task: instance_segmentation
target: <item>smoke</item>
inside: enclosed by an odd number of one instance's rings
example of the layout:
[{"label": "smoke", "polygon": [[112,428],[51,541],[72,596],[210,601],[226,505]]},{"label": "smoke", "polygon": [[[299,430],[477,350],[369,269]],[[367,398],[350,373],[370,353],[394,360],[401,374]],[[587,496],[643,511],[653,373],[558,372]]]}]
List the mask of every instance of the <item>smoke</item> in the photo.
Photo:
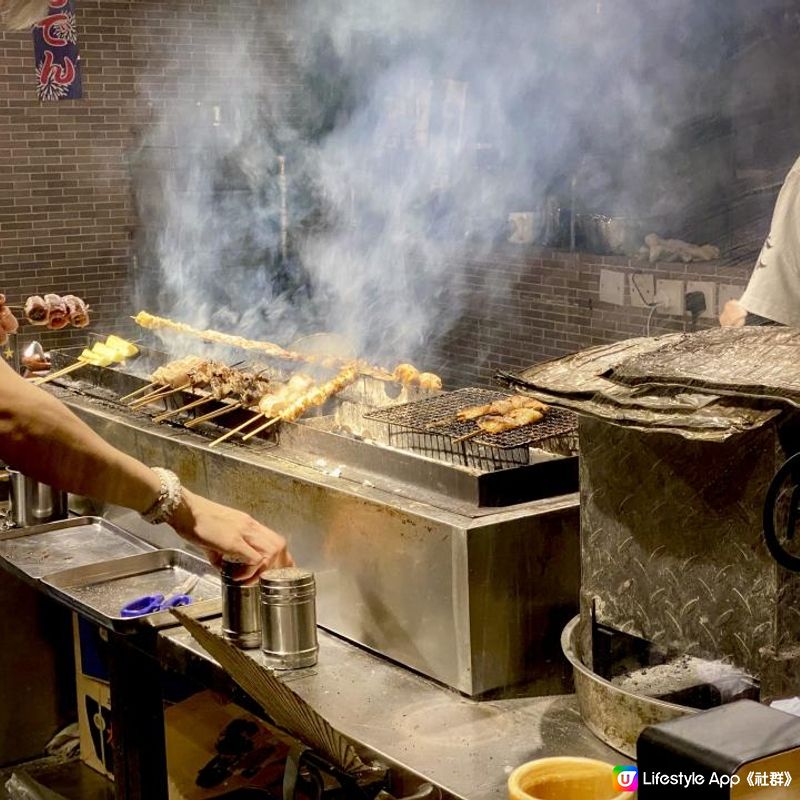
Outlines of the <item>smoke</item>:
[{"label": "smoke", "polygon": [[[349,0],[333,3],[305,0],[284,21],[264,3],[255,12],[236,2],[210,24],[194,18],[205,40],[205,54],[165,87],[162,80],[141,86],[156,116],[135,159],[136,190],[143,232],[140,248],[141,302],[190,323],[288,343],[301,334],[323,329],[347,335],[360,354],[384,361],[421,358],[458,322],[471,288],[463,281],[464,263],[480,258],[506,239],[509,212],[535,211],[535,233],[558,238],[559,215],[545,212],[566,204],[576,192],[585,211],[667,219],[660,233],[673,234],[695,199],[713,193],[720,177],[713,169],[698,172],[690,152],[680,152],[681,138],[711,118],[720,105],[718,71],[728,52],[729,21],[721,4],[675,0],[668,4],[636,0],[452,0],[448,2]],[[487,302],[513,290],[508,277],[492,272],[480,284]],[[286,195],[281,192],[278,156],[286,158]],[[284,246],[280,219],[285,204],[289,224],[288,245]],[[279,52],[287,80],[272,77]]]}]

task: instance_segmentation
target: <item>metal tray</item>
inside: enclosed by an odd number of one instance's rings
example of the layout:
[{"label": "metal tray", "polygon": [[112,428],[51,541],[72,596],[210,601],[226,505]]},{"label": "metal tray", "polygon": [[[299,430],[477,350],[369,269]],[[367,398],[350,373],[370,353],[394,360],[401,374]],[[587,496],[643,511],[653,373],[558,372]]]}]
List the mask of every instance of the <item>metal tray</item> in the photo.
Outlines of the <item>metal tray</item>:
[{"label": "metal tray", "polygon": [[221,586],[216,570],[204,560],[179,550],[165,549],[88,565],[43,576],[41,582],[51,595],[82,615],[107,628],[120,632],[130,632],[144,624],[160,628],[179,624],[169,611],[155,613],[133,619],[120,617],[121,607],[143,595],[159,593],[169,595],[191,575],[199,575],[200,579],[191,593],[194,602],[185,610],[198,620],[221,613]]},{"label": "metal tray", "polygon": [[636,745],[640,734],[646,727],[687,715],[698,713],[696,709],[663,701],[652,697],[634,694],[604,679],[585,666],[579,652],[580,639],[579,635],[580,617],[576,615],[562,631],[561,644],[563,653],[572,666],[576,693],[581,716],[588,728],[602,741],[630,758],[636,759]]},{"label": "metal tray", "polygon": [[154,546],[110,522],[98,517],[77,517],[20,529],[13,529],[0,534],[0,559],[5,561],[9,569],[24,580],[37,579],[43,575],[118,558],[155,551]]}]

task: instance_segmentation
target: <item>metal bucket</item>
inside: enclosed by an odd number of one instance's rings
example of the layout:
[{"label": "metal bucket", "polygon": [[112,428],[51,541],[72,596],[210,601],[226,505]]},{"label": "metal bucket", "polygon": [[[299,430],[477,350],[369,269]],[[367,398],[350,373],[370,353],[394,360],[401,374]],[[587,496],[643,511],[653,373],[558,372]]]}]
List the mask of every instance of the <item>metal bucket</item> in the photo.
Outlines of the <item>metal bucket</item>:
[{"label": "metal bucket", "polygon": [[7,469],[11,484],[11,511],[13,523],[17,527],[26,527],[66,518],[68,514],[67,493],[35,480],[18,471]]},{"label": "metal bucket", "polygon": [[666,702],[645,696],[636,695],[618,687],[597,675],[584,665],[579,650],[579,635],[580,616],[575,616],[562,631],[561,644],[563,653],[572,666],[576,693],[582,719],[594,735],[613,748],[631,758],[636,758],[636,746],[639,735],[645,727],[687,715],[697,713],[696,709]]}]

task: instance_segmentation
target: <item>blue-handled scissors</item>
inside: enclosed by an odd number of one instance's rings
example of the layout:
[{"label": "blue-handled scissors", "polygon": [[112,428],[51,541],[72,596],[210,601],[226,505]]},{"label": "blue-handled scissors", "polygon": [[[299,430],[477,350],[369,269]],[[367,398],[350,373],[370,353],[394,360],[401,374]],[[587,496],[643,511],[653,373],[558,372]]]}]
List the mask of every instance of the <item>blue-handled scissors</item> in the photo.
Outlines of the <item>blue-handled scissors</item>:
[{"label": "blue-handled scissors", "polygon": [[119,613],[122,618],[134,618],[157,612],[188,605],[192,602],[190,594],[200,577],[192,575],[169,596],[159,593],[140,597],[124,605]]}]

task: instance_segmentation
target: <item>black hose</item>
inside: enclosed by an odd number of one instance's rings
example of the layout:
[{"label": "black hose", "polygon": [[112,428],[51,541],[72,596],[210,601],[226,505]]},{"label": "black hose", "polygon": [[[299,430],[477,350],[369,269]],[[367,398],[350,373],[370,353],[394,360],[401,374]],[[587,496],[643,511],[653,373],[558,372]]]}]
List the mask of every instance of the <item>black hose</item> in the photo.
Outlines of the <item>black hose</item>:
[{"label": "black hose", "polygon": [[[777,535],[774,518],[777,501],[779,494],[787,475],[792,474],[800,467],[800,453],[796,453],[784,462],[778,470],[771,482],[766,493],[763,512],[763,531],[766,544],[772,556],[779,565],[790,571],[800,572],[800,557],[789,553],[780,542]],[[792,527],[797,517],[796,510],[791,508],[789,514],[789,523],[788,527]],[[798,492],[797,487],[792,493],[790,501],[793,507],[798,499]],[[791,528],[787,533],[788,540],[794,538],[794,532]]]}]

